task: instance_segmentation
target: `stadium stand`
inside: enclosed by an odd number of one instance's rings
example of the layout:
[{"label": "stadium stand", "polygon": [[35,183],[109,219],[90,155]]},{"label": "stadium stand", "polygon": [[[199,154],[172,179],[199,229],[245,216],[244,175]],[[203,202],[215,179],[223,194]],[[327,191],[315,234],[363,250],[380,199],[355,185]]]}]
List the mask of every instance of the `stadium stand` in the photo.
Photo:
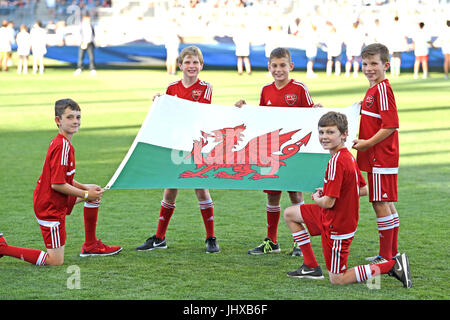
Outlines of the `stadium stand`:
[{"label": "stadium stand", "polygon": [[[14,22],[17,29],[22,23],[30,27],[36,20],[42,21],[48,33],[48,46],[66,46],[69,52],[71,47],[79,45],[78,25],[83,14],[89,13],[95,26],[97,49],[104,49],[103,56],[111,56],[123,51],[127,44],[131,51],[127,56],[135,56],[138,46],[145,52],[150,50],[156,52],[163,46],[166,27],[169,21],[175,20],[179,27],[178,34],[184,44],[193,43],[224,55],[230,53],[235,61],[232,37],[234,30],[243,23],[252,37],[251,55],[252,65],[259,66],[260,53],[266,42],[268,25],[276,33],[277,45],[287,47],[304,52],[307,45],[305,34],[313,24],[317,30],[318,60],[317,68],[322,68],[321,62],[327,50],[326,46],[327,26],[333,25],[342,37],[344,53],[345,51],[345,36],[352,23],[358,21],[364,30],[367,41],[371,41],[375,29],[375,19],[381,20],[382,31],[387,35],[394,16],[399,16],[409,42],[408,51],[404,52],[405,56],[403,67],[409,67],[409,58],[412,49],[411,32],[420,21],[424,21],[428,28],[431,40],[437,38],[450,14],[449,6],[446,0],[348,0],[342,1],[328,0],[200,0],[63,0],[0,0],[0,19]],[[430,49],[430,65],[442,66],[442,59],[438,49]],[[57,55],[61,48],[55,51],[50,48],[47,56]],[[303,67],[307,63],[302,60],[297,66]],[[105,58],[101,63],[108,63],[109,58]],[[156,53],[153,57],[159,59],[160,54]],[[96,59],[102,57],[96,53]],[[345,64],[345,53],[342,59]],[[439,61],[433,62],[434,57]]]}]

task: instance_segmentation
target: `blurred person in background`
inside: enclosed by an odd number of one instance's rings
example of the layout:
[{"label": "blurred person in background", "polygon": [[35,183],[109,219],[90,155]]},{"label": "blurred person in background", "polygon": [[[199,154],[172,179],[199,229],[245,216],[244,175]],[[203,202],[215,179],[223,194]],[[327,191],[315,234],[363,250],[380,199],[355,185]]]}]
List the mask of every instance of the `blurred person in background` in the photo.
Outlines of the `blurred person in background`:
[{"label": "blurred person in background", "polygon": [[395,16],[394,21],[391,28],[390,27],[389,34],[387,43],[390,53],[391,51],[390,67],[391,77],[397,77],[400,75],[401,65],[401,53],[408,50],[408,44],[406,34],[399,20],[399,16]]},{"label": "blurred person in background", "polygon": [[327,56],[328,62],[327,60],[326,71],[327,76],[331,76],[333,68],[333,63],[335,70],[335,76],[339,76],[341,72],[341,63],[340,58],[341,60],[342,46],[342,40],[338,34],[336,29],[331,22],[326,22],[329,29],[328,33],[326,37]]},{"label": "blurred person in background", "polygon": [[7,28],[8,22],[7,20],[3,20],[2,25],[0,29],[0,62],[1,70],[3,71],[7,71],[8,69],[8,53],[11,52],[11,46],[14,42],[15,41],[11,34]]},{"label": "blurred person in background", "polygon": [[[9,21],[7,25],[7,29],[10,34],[10,36],[13,40],[12,45],[15,45],[16,43],[15,39],[16,33],[14,27],[14,23],[13,21]],[[8,51],[7,56],[7,66],[10,67],[13,65],[12,54],[12,48]]]},{"label": "blurred person in background", "polygon": [[412,36],[413,40],[415,60],[414,67],[414,79],[417,79],[419,74],[420,66],[422,66],[423,73],[422,78],[424,79],[428,78],[428,57],[429,49],[428,49],[430,42],[430,36],[425,28],[425,22],[420,22],[416,31]]},{"label": "blurred person in background", "polygon": [[177,62],[179,52],[180,38],[178,34],[177,27],[176,19],[172,19],[168,27],[165,37],[166,61],[166,70],[169,75],[176,75],[178,63]]},{"label": "blurred person in background", "polygon": [[347,39],[345,40],[346,48],[346,52],[347,60],[345,66],[345,76],[349,77],[353,66],[353,77],[357,77],[358,75],[361,59],[360,55],[365,41],[364,34],[359,26],[359,21],[353,23],[350,31],[347,35]]},{"label": "blurred person in background", "polygon": [[94,49],[95,47],[94,42],[95,36],[94,29],[92,25],[90,16],[87,14],[83,16],[80,28],[81,42],[78,53],[78,59],[77,68],[74,75],[78,75],[82,72],[83,66],[83,62],[86,51],[88,52],[89,62],[90,75],[95,76],[96,74],[95,66],[94,61]]},{"label": "blurred person in background", "polygon": [[245,70],[247,74],[251,74],[251,66],[249,58],[250,52],[250,38],[248,33],[245,28],[245,25],[241,25],[241,27],[236,30],[233,39],[236,48],[235,50],[235,54],[237,58],[237,64],[238,74],[241,75],[243,74],[243,68],[245,65]]},{"label": "blurred person in background", "polygon": [[269,62],[270,54],[272,51],[274,49],[279,46],[277,45],[278,39],[276,33],[274,29],[270,24],[269,26],[267,26],[265,37],[265,44],[264,42],[265,48],[265,56],[267,59]]},{"label": "blurred person in background", "polygon": [[311,23],[310,29],[306,32],[304,36],[305,42],[305,53],[308,61],[307,66],[306,78],[315,78],[318,76],[314,71],[314,62],[315,64],[319,44],[318,37],[317,26]]},{"label": "blurred person in background", "polygon": [[449,79],[450,59],[450,20],[446,20],[446,25],[438,37],[433,43],[433,47],[440,47],[444,56],[444,62],[443,66],[444,74],[445,79]]},{"label": "blurred person in background", "polygon": [[26,26],[22,24],[16,38],[17,48],[17,53],[19,57],[18,61],[17,72],[19,74],[23,73],[24,74],[28,74],[28,57],[31,51],[31,37]]},{"label": "blurred person in background", "polygon": [[46,31],[42,27],[41,21],[37,21],[33,26],[30,32],[31,40],[31,44],[33,59],[33,74],[36,74],[39,68],[39,73],[42,74],[44,73],[44,56],[47,52],[46,45]]}]

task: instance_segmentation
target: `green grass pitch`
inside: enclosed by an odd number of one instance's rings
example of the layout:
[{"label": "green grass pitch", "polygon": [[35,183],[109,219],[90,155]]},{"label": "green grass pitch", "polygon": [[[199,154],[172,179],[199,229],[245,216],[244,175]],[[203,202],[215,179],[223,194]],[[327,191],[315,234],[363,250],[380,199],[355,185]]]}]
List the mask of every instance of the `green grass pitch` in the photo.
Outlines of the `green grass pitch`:
[{"label": "green grass pitch", "polygon": [[[84,237],[82,206],[78,205],[67,219],[67,239],[64,265],[59,267],[37,267],[10,257],[0,259],[0,300],[30,299],[51,300],[56,299],[185,300],[446,300],[450,298],[449,253],[450,139],[450,82],[444,79],[442,73],[432,73],[428,80],[413,80],[412,74],[404,73],[397,79],[391,79],[398,106],[400,122],[400,161],[398,210],[400,218],[399,249],[410,257],[414,288],[406,290],[399,281],[386,275],[371,287],[364,283],[344,286],[330,285],[321,250],[320,238],[312,237],[312,246],[325,274],[324,281],[290,279],[285,274],[302,264],[303,258],[288,256],[292,238],[281,217],[278,236],[283,253],[263,256],[249,256],[246,251],[261,243],[266,233],[265,209],[266,197],[262,191],[210,190],[215,206],[216,233],[221,249],[220,254],[204,254],[205,231],[193,190],[181,190],[177,200],[177,207],[167,232],[168,249],[154,252],[138,252],[133,249],[156,232],[162,190],[108,190],[104,195],[98,221],[98,235],[106,244],[123,246],[123,251],[117,256],[101,258],[80,258],[79,253]],[[79,102],[82,109],[82,127],[72,140],[76,150],[77,181],[105,186],[131,145],[151,105],[153,94],[164,91],[167,84],[182,76],[168,76],[164,70],[144,69],[121,69],[99,70],[97,77],[90,77],[88,71],[75,78],[71,68],[47,68],[45,75],[17,75],[14,69],[0,75],[0,230],[11,245],[44,249],[42,238],[32,207],[32,193],[41,171],[48,144],[57,132],[53,117],[54,100],[69,97]],[[232,105],[240,98],[246,99],[248,104],[257,105],[261,86],[272,81],[265,71],[254,71],[252,75],[239,75],[233,70],[218,71],[205,69],[199,77],[213,84],[213,104]],[[305,72],[297,69],[291,76],[307,83],[313,100],[327,107],[344,107],[362,99],[369,84],[361,73],[358,79],[320,75],[315,79],[305,79]],[[379,246],[375,215],[366,198],[362,198],[358,231],[352,244],[348,267],[365,264],[365,257],[377,254]],[[71,289],[73,267],[79,271],[79,289]],[[290,204],[285,193],[282,199],[282,210]],[[310,194],[304,193],[307,203],[311,203]]]}]

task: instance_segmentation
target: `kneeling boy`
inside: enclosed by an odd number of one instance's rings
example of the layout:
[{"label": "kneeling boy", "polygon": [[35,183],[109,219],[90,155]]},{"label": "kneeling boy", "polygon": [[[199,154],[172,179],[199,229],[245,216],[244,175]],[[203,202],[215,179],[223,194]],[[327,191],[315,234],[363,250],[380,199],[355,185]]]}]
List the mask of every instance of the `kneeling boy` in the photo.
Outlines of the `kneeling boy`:
[{"label": "kneeling boy", "polygon": [[[332,284],[346,284],[365,281],[378,274],[389,274],[400,280],[406,288],[412,287],[408,257],[404,254],[386,262],[373,265],[363,265],[348,269],[347,260],[349,253],[349,248],[355,234],[359,216],[359,197],[368,194],[368,188],[353,156],[345,146],[345,141],[348,135],[348,123],[345,115],[335,112],[327,112],[318,122],[320,144],[332,154],[325,173],[323,188],[317,188],[311,199],[316,203],[289,207],[284,212],[284,220],[291,231],[295,242],[299,244],[304,256],[304,264],[296,270],[287,273],[289,277],[323,279],[323,273],[315,258],[310,242],[309,234],[312,236],[321,234],[322,245],[326,266],[329,271],[330,280]],[[308,232],[304,228],[303,224],[307,226]]]}]

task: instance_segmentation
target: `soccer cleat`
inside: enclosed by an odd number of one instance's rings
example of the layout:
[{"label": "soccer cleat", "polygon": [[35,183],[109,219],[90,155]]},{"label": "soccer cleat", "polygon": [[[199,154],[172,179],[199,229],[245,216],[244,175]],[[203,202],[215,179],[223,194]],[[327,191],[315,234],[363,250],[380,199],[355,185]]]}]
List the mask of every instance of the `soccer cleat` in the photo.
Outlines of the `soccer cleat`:
[{"label": "soccer cleat", "polygon": [[162,240],[156,237],[156,235],[151,236],[153,237],[148,238],[144,244],[135,248],[138,251],[148,251],[156,249],[165,249],[167,248],[166,239]]},{"label": "soccer cleat", "polygon": [[264,242],[259,246],[253,249],[248,250],[248,254],[255,255],[265,254],[272,253],[277,253],[281,252],[279,244],[276,244],[272,242],[269,238],[265,238]]},{"label": "soccer cleat", "polygon": [[206,246],[206,253],[216,253],[220,252],[220,250],[219,246],[215,237],[210,237],[205,240]]},{"label": "soccer cleat", "polygon": [[310,268],[304,264],[303,265],[298,268],[298,269],[293,271],[287,272],[287,276],[289,277],[298,278],[319,279],[324,279],[324,277],[320,266],[318,266],[314,268]]},{"label": "soccer cleat", "polygon": [[100,239],[98,239],[96,243],[88,247],[86,247],[84,243],[82,246],[80,255],[81,257],[96,256],[107,256],[114,255],[118,253],[122,250],[122,247],[118,246],[109,246],[102,243]]},{"label": "soccer cleat", "polygon": [[301,256],[299,257],[303,256],[303,254],[298,244],[299,243],[294,242],[292,250],[288,253],[289,255],[294,256]]},{"label": "soccer cleat", "polygon": [[412,286],[412,281],[410,273],[410,268],[408,256],[405,254],[401,254],[400,256],[395,258],[396,263],[395,264],[393,268],[389,271],[389,275],[394,277],[403,283],[404,288],[411,288]]},{"label": "soccer cleat", "polygon": [[387,262],[387,260],[381,256],[378,256],[372,260],[371,261],[369,264],[377,264]]},{"label": "soccer cleat", "polygon": [[[365,260],[371,262],[380,258],[382,257],[378,255],[376,256],[366,257]],[[400,256],[400,253],[398,253],[391,258],[394,259],[399,256]],[[384,262],[386,261],[381,261]]]},{"label": "soccer cleat", "polygon": [[[0,233],[0,247],[4,246],[5,248],[7,245],[7,243],[5,238],[4,238],[2,233]],[[3,254],[0,254],[0,258],[4,257],[3,256]]]}]

